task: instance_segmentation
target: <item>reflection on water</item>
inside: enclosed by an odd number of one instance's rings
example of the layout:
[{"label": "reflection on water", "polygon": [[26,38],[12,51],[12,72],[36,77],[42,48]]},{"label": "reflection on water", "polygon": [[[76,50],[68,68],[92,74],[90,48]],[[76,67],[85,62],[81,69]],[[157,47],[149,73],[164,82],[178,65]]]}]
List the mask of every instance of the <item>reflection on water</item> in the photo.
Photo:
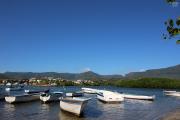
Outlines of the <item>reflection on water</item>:
[{"label": "reflection on water", "polygon": [[[108,120],[106,119],[119,120],[158,120],[160,117],[168,112],[173,110],[180,106],[180,98],[168,97],[163,95],[162,90],[152,89],[140,89],[126,88],[108,87],[103,87],[102,89],[106,89],[114,91],[128,93],[133,94],[152,95],[156,95],[157,100],[153,101],[133,100],[126,100],[123,102],[119,104],[106,104],[101,102],[96,99],[96,95],[90,94],[85,94],[86,97],[91,97],[92,99],[88,102],[87,106],[84,110],[82,117],[78,117],[70,113],[65,112],[60,110],[59,103],[59,102],[44,104],[39,101],[36,101],[27,103],[13,104],[9,104],[4,102],[0,102],[0,119],[3,120]],[[80,88],[78,87],[66,87],[66,90],[72,91],[73,90],[80,90]],[[51,89],[54,89],[59,91],[64,90],[62,87],[55,87]],[[11,93],[11,94],[15,94],[16,93]]]}]

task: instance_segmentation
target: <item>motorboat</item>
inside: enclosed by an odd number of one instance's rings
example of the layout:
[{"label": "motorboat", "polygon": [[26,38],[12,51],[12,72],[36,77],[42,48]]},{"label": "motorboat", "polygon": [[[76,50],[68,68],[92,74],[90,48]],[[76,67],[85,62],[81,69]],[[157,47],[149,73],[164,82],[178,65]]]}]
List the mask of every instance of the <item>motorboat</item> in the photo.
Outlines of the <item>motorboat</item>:
[{"label": "motorboat", "polygon": [[63,97],[63,92],[52,92],[48,93],[42,93],[40,96],[40,100],[44,102],[45,103],[49,102],[58,101]]},{"label": "motorboat", "polygon": [[99,90],[99,92],[97,94],[97,99],[103,102],[108,103],[119,103],[123,101],[124,101],[124,95],[119,93],[105,90]]},{"label": "motorboat", "polygon": [[78,116],[80,116],[82,113],[87,104],[90,99],[90,98],[72,97],[74,98],[64,98],[60,100],[60,106],[61,110],[69,112]]},{"label": "motorboat", "polygon": [[128,99],[132,99],[143,100],[149,100],[153,101],[155,99],[155,95],[151,96],[137,95],[128,94],[124,94],[124,98]]}]

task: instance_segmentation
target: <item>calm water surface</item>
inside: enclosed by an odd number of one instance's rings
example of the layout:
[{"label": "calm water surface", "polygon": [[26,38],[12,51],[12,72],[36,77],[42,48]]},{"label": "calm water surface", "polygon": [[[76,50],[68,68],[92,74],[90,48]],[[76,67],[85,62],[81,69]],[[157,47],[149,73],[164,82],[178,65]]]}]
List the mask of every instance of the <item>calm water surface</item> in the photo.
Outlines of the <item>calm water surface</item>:
[{"label": "calm water surface", "polygon": [[[42,104],[40,101],[36,101],[27,103],[9,104],[5,102],[1,101],[0,102],[0,120],[111,120],[158,120],[164,115],[171,111],[175,110],[176,108],[180,108],[180,98],[172,97],[168,97],[163,95],[162,90],[158,89],[140,89],[128,88],[106,87],[93,87],[96,88],[110,90],[120,92],[131,93],[135,94],[148,95],[156,95],[156,100],[152,102],[151,101],[131,100],[125,100],[123,103],[119,104],[105,104],[101,102],[96,99],[96,95],[90,94],[85,94],[85,96],[90,97],[93,99],[89,101],[86,108],[85,109],[82,117],[77,117],[69,113],[61,111],[59,106],[59,102],[46,104]],[[53,90],[64,91],[69,91],[80,90],[80,87],[52,87]],[[20,94],[16,92],[17,93],[9,93],[12,94]],[[38,88],[34,87],[32,88],[36,89]],[[45,87],[40,87],[43,88]]]}]

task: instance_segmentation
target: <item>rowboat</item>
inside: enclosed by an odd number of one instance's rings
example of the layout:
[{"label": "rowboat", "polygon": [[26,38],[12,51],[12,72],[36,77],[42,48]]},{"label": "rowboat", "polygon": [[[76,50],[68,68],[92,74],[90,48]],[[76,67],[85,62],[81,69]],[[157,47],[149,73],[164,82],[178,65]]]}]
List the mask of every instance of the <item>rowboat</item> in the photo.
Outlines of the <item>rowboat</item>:
[{"label": "rowboat", "polygon": [[80,116],[82,113],[84,109],[88,102],[89,99],[90,101],[90,98],[82,98],[75,97],[71,98],[64,98],[61,100],[60,101],[60,106],[61,110],[69,112],[78,116]]},{"label": "rowboat", "polygon": [[122,94],[115,92],[104,90],[99,90],[99,92],[97,94],[97,99],[103,102],[108,103],[119,103],[123,101],[124,101],[124,97],[123,94]]},{"label": "rowboat", "polygon": [[81,88],[81,89],[84,93],[95,94],[96,94],[98,90],[97,89],[89,88]]},{"label": "rowboat", "polygon": [[64,95],[66,95],[66,97],[82,97],[84,94],[81,92],[68,92]]},{"label": "rowboat", "polygon": [[21,95],[17,95],[7,96],[5,97],[5,101],[9,103],[15,103],[28,102],[32,101],[39,100],[39,94],[23,94]]},{"label": "rowboat", "polygon": [[59,101],[63,95],[63,92],[53,92],[49,93],[42,93],[40,96],[40,100],[44,102],[45,103],[55,101]]},{"label": "rowboat", "polygon": [[124,94],[124,98],[128,99],[132,99],[143,100],[149,100],[153,101],[155,99],[155,95],[151,96],[137,95],[128,94]]}]

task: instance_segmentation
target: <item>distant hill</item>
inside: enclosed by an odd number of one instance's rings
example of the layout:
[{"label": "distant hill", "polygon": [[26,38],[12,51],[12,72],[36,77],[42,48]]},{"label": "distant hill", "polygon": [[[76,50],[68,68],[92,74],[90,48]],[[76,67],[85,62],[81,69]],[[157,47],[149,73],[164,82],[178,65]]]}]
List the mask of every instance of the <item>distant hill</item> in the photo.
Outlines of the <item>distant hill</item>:
[{"label": "distant hill", "polygon": [[88,79],[93,80],[102,78],[100,77],[102,76],[98,74],[91,71],[87,71],[89,72],[77,73],[65,73],[49,72],[36,73],[30,72],[7,72],[0,74],[0,79],[2,76],[2,79],[6,77],[4,76],[8,76],[9,79],[23,79],[36,78],[51,77],[57,78],[61,78],[69,80],[74,80],[81,79],[90,80]]},{"label": "distant hill", "polygon": [[180,65],[176,65],[176,66],[169,67],[167,68],[155,69],[149,70],[142,72],[132,72],[127,74],[123,77],[122,75],[101,75],[96,73],[92,71],[89,71],[81,73],[66,73],[48,72],[37,73],[31,72],[10,72],[0,73],[0,79],[8,79],[6,78],[13,79],[27,79],[35,77],[36,78],[48,77],[61,78],[69,80],[76,80],[80,79],[87,80],[100,80],[104,79],[108,80],[121,79],[129,79],[146,78],[167,78],[176,79],[180,79]]},{"label": "distant hill", "polygon": [[133,72],[126,74],[126,76],[124,77],[129,78],[169,78],[176,79],[180,79],[180,65],[176,65],[176,66],[169,67],[167,68],[155,69],[149,70],[142,72]]}]

